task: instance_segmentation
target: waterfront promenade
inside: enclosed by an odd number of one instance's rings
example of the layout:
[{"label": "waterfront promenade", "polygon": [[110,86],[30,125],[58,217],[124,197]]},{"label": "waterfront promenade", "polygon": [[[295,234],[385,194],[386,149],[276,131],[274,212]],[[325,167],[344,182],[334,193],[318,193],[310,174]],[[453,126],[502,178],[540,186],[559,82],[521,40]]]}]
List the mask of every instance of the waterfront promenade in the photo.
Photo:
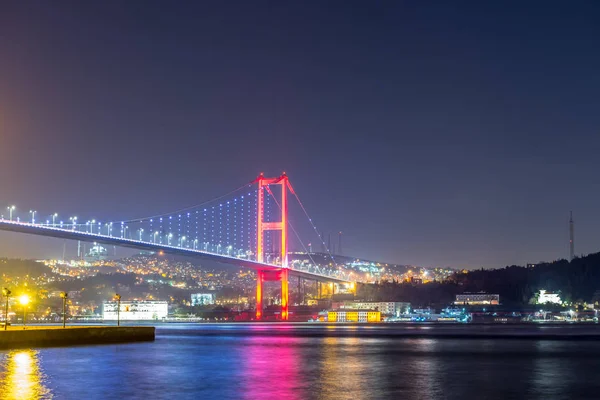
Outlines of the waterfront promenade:
[{"label": "waterfront promenade", "polygon": [[132,342],[151,341],[155,339],[155,328],[151,326],[70,326],[64,328],[61,326],[9,326],[7,330],[0,330],[0,348],[6,349],[11,348],[57,346],[65,346],[89,344],[122,343]]}]

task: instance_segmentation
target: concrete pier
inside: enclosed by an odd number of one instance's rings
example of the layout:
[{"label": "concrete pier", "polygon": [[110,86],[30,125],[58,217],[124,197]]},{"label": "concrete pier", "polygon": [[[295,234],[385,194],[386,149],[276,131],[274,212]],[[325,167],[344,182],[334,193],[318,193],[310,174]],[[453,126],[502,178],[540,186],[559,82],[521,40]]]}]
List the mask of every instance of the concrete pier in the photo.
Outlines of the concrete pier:
[{"label": "concrete pier", "polygon": [[70,326],[65,328],[59,327],[53,327],[29,326],[25,329],[18,327],[10,327],[5,331],[0,329],[0,348],[5,349],[29,347],[64,346],[91,344],[126,343],[129,342],[152,341],[155,339],[155,328],[146,326]]}]

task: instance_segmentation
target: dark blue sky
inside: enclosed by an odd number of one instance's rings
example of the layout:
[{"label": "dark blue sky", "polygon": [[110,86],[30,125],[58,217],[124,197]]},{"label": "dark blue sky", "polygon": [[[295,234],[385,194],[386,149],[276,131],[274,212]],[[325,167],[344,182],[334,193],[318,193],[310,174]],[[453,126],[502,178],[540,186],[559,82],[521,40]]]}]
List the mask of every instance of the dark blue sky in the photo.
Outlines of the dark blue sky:
[{"label": "dark blue sky", "polygon": [[[346,254],[410,264],[463,267],[496,267],[568,256],[568,212],[573,209],[576,219],[576,253],[600,251],[600,177],[600,4],[594,1],[496,2],[310,2],[126,2],[2,1],[0,11],[0,204],[80,215],[117,219],[169,211],[222,194],[254,178],[260,170],[273,175],[286,170],[318,226],[324,231],[344,231]],[[57,242],[32,240],[0,234],[0,254],[40,256],[59,253]]]}]

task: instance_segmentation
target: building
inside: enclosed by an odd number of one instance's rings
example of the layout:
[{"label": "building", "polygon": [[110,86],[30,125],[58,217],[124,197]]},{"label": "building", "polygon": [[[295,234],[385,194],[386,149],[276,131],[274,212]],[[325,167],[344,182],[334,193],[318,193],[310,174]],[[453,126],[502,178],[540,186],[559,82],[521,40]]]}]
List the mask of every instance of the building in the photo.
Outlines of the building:
[{"label": "building", "polygon": [[196,294],[191,294],[191,305],[194,306],[207,305],[211,305],[215,304],[216,300],[216,297],[214,293],[194,293]]},{"label": "building", "polygon": [[482,292],[477,293],[469,293],[457,294],[454,304],[457,305],[499,305],[499,294],[490,294]]},{"label": "building", "polygon": [[[122,320],[159,320],[167,317],[168,313],[168,303],[165,301],[120,301],[120,314],[119,318]],[[117,308],[118,302],[114,301],[107,301],[103,303],[102,315],[103,313],[103,320],[117,320]]]},{"label": "building", "polygon": [[378,302],[356,301],[341,301],[341,302],[332,302],[332,308],[337,309],[371,310],[379,311],[382,315],[391,316],[398,316],[402,314],[407,314],[410,312],[411,304],[406,302]]},{"label": "building", "polygon": [[379,311],[369,310],[336,310],[328,312],[328,321],[331,322],[381,322],[381,314]]},{"label": "building", "polygon": [[94,244],[94,245],[84,257],[84,261],[90,262],[106,260],[108,255],[108,252],[106,248],[100,245],[96,244]]},{"label": "building", "polygon": [[558,293],[554,293],[548,292],[545,290],[540,290],[539,293],[538,297],[537,304],[561,304],[562,302],[559,294]]}]

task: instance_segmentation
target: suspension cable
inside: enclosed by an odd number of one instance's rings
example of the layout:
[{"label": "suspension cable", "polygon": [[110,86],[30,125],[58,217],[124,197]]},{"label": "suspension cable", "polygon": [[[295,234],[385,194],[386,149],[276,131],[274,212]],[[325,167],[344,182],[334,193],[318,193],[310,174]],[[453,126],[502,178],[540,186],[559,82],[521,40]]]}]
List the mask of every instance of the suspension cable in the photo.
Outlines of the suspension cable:
[{"label": "suspension cable", "polygon": [[[288,218],[287,222],[290,228],[291,228],[297,239],[306,253],[309,257],[313,264],[313,265],[317,266],[317,264],[312,257],[310,253],[305,246],[303,242],[300,238],[299,235],[291,223]],[[280,210],[283,212],[281,206],[270,189],[266,190],[271,196]],[[286,188],[282,189],[286,191]],[[268,184],[267,187],[268,189]]]},{"label": "suspension cable", "polygon": [[295,190],[291,190],[292,193],[298,202],[307,218],[309,221],[313,229],[321,241],[323,245],[334,264],[337,264],[332,254],[331,253],[329,248],[325,244],[324,240],[318,231],[307,211],[303,204],[299,198]]},{"label": "suspension cable", "polygon": [[158,218],[186,211],[197,208],[216,201],[229,196],[241,190],[246,189],[252,186],[252,183],[248,183],[244,185],[223,195],[216,197],[198,204],[187,207],[181,209],[166,213],[150,216],[128,220],[120,221],[109,221],[109,223],[126,223],[141,222],[144,220]]}]

